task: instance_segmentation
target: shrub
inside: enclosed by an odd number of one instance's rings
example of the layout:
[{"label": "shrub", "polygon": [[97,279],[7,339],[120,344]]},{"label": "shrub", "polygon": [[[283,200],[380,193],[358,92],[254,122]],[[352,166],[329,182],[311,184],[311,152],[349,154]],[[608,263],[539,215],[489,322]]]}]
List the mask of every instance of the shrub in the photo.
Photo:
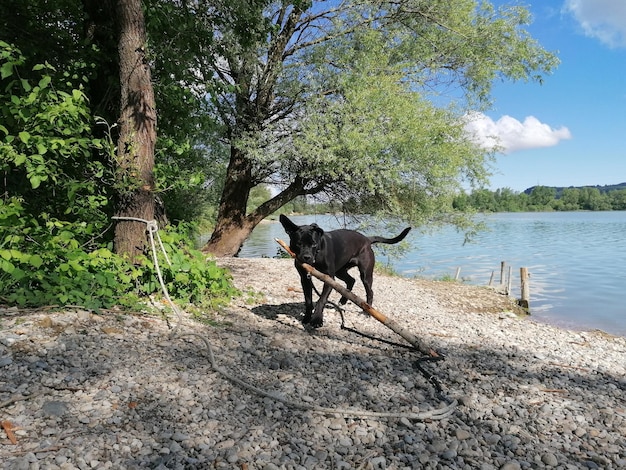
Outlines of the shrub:
[{"label": "shrub", "polygon": [[[112,179],[107,154],[111,152],[110,144],[94,137],[92,131],[94,122],[85,96],[81,90],[81,79],[76,83],[47,64],[35,65],[26,80],[18,71],[26,61],[15,47],[0,41],[0,171],[3,175],[4,192],[0,196],[0,302],[11,305],[34,307],[46,305],[79,305],[94,309],[118,306],[135,309],[142,298],[161,292],[151,254],[146,254],[140,265],[134,265],[114,254],[108,234]],[[226,272],[188,246],[188,226],[163,232],[163,240],[173,266],[162,264],[165,281],[170,294],[180,300],[214,308],[229,300],[236,293]]]}]

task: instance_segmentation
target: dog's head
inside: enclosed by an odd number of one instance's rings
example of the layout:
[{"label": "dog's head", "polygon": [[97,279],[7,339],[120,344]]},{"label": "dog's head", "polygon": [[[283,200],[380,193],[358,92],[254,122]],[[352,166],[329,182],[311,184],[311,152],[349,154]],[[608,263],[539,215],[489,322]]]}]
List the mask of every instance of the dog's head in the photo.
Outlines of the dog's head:
[{"label": "dog's head", "polygon": [[317,254],[323,246],[323,240],[324,230],[316,224],[298,226],[284,215],[280,215],[280,221],[283,227],[290,238],[290,248],[296,256],[297,260],[303,263],[311,264],[315,263]]}]

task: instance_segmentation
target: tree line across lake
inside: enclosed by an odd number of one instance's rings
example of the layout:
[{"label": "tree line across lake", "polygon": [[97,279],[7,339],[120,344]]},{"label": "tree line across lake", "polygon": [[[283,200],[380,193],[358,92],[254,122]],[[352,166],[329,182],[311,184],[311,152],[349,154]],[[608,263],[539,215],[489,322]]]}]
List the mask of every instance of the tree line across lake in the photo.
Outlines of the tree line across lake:
[{"label": "tree line across lake", "polygon": [[[515,191],[509,188],[503,188],[495,190],[483,189],[478,189],[468,193],[463,192],[453,198],[452,205],[455,210],[462,211],[474,210],[480,212],[504,212],[577,211],[599,211],[626,210],[626,182],[617,185],[599,186],[569,187],[565,188],[561,187],[535,186],[522,192]],[[305,198],[298,198],[290,203],[285,210],[302,213],[336,212],[344,209],[332,203],[323,204],[307,202]]]},{"label": "tree line across lake", "polygon": [[476,190],[469,194],[463,193],[455,197],[453,203],[454,208],[460,210],[474,209],[480,212],[512,212],[535,211],[576,211],[580,210],[595,211],[626,210],[626,182],[619,185],[607,186],[594,186],[559,188],[560,187],[535,186],[523,192],[517,192],[508,188],[498,189],[494,191],[483,189]]}]

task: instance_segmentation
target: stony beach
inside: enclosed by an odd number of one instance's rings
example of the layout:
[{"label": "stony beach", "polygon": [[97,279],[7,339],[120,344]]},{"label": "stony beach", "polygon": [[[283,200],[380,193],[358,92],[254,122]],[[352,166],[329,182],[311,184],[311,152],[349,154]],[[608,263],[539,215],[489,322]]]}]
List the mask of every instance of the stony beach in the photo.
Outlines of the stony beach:
[{"label": "stony beach", "polygon": [[[155,315],[106,312],[98,315],[77,307],[59,311],[0,309],[0,469],[231,469],[250,470],[357,469],[626,469],[626,338],[610,336],[598,331],[568,331],[516,315],[515,302],[491,289],[451,282],[404,279],[375,273],[374,306],[446,358],[424,366],[442,386],[445,398],[415,366],[419,353],[342,329],[341,315],[327,307],[324,327],[310,332],[300,325],[303,303],[299,279],[291,260],[220,258],[219,264],[229,268],[242,295],[214,317],[214,325],[199,324],[188,317],[164,319]],[[353,305],[346,305],[344,326],[387,341],[405,343],[397,334]],[[456,402],[449,415],[442,416],[436,411]],[[354,293],[364,295],[359,281]]]}]

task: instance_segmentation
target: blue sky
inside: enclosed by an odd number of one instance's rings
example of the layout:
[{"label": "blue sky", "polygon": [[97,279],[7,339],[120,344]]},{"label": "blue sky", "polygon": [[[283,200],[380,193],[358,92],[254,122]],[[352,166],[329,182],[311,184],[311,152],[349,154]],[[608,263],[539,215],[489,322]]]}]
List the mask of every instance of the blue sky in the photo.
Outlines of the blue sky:
[{"label": "blue sky", "polygon": [[490,189],[509,188],[520,192],[533,185],[560,186],[604,185],[626,182],[626,0],[539,0],[527,2],[495,0],[494,5],[518,3],[527,6],[533,15],[533,22],[528,28],[531,34],[544,48],[557,54],[561,62],[553,74],[547,76],[543,84],[519,82],[497,83],[493,91],[494,107],[474,122],[472,129],[487,146],[490,136],[498,136],[499,143],[507,149],[496,157]]}]

